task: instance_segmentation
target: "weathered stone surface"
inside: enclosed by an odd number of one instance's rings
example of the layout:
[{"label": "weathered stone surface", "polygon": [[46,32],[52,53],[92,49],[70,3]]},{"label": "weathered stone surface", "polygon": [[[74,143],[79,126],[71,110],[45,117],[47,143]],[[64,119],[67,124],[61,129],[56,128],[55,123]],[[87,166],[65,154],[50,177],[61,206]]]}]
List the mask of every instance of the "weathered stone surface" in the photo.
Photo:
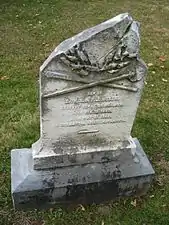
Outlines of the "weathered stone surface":
[{"label": "weathered stone surface", "polygon": [[87,204],[98,203],[122,196],[141,195],[145,194],[149,187],[154,174],[154,171],[149,162],[138,141],[135,139],[135,143],[137,147],[135,157],[128,151],[124,154],[121,155],[114,161],[103,163],[95,163],[86,165],[82,165],[43,170],[34,170],[33,165],[32,151],[29,149],[12,150],[12,172],[11,176],[12,184],[11,188],[14,205],[16,209],[41,208],[49,208],[56,205],[63,206],[61,205],[67,206],[71,204]]},{"label": "weathered stone surface", "polygon": [[[112,142],[109,143],[113,145],[111,146],[107,146],[107,145],[100,144],[100,146],[98,142],[96,142],[92,149],[87,150],[87,149],[84,142],[83,151],[69,151],[58,154],[52,155],[49,154],[49,151],[44,152],[42,156],[42,152],[40,160],[39,157],[34,157],[34,166],[36,169],[47,168],[64,167],[62,166],[78,165],[92,163],[101,162],[101,163],[110,161],[114,161],[122,154],[128,154],[128,150],[134,157],[136,147],[134,142],[132,138],[131,137],[128,141],[121,143],[120,142],[115,144]],[[36,148],[38,149],[40,144],[39,142],[38,142],[33,145],[34,150]],[[91,136],[91,141],[93,137],[94,136]],[[67,145],[70,144],[69,142]]]},{"label": "weathered stone surface", "polygon": [[[114,155],[119,154],[125,150],[131,150],[131,142],[130,134],[144,83],[146,71],[146,67],[139,55],[139,25],[126,13],[125,13],[87,30],[65,41],[58,46],[44,63],[41,67],[40,71],[41,89],[40,87],[41,109],[41,137],[39,141],[32,146],[33,150],[34,168],[39,169],[67,166],[75,164],[83,164],[97,162],[103,162],[107,159],[106,154],[111,159]],[[132,144],[132,149],[136,148]]]},{"label": "weathered stone surface", "polygon": [[97,203],[121,196],[140,195],[145,194],[150,185],[154,172],[138,141],[130,136],[133,123],[140,99],[146,73],[146,66],[139,56],[139,24],[132,19],[130,15],[125,13],[85,31],[65,41],[58,46],[40,68],[40,104],[41,138],[28,149],[13,150],[11,155],[12,169],[11,179],[12,183],[12,194],[14,206],[18,209],[29,208],[46,208],[55,205],[65,205],[79,203],[84,204]]}]

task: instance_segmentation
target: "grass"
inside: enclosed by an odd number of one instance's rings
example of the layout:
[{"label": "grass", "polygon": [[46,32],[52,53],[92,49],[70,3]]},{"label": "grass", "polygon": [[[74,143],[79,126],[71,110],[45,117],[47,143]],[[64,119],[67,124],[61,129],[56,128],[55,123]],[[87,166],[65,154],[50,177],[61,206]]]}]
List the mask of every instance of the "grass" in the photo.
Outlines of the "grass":
[{"label": "grass", "polygon": [[[0,38],[1,42],[0,49],[0,157],[0,224],[5,225],[65,225],[71,224],[118,225],[169,225],[169,181],[168,177],[169,173],[169,59],[169,9],[168,0],[117,0],[46,0],[0,0]],[[97,24],[122,12],[130,12],[134,18],[141,22],[142,26],[142,39],[141,54],[146,63],[150,63],[154,64],[150,68],[142,98],[133,129],[133,135],[138,137],[145,150],[152,162],[156,171],[156,179],[149,193],[143,198],[121,200],[107,205],[91,206],[84,209],[81,205],[75,210],[70,210],[66,211],[59,209],[51,209],[47,211],[15,212],[12,207],[10,192],[10,151],[15,148],[28,147],[39,138],[38,85],[38,75],[39,67],[55,46],[65,39],[81,31],[86,28]],[[159,57],[163,57],[161,62]]]}]

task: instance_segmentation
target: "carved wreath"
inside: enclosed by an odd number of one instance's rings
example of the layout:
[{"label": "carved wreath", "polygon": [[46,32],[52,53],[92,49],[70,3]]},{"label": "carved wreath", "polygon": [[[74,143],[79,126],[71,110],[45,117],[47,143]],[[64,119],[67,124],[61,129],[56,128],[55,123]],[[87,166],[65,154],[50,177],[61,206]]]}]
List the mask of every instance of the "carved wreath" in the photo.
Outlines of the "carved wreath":
[{"label": "carved wreath", "polygon": [[126,51],[127,47],[124,43],[121,39],[121,42],[116,44],[107,54],[98,60],[94,63],[92,63],[87,53],[83,47],[80,44],[76,45],[66,52],[61,54],[60,58],[64,64],[70,67],[78,74],[83,77],[83,78],[87,76],[92,72],[98,72],[96,73],[106,72],[114,75],[110,78],[97,81],[93,81],[89,82],[88,80],[84,79],[76,82],[85,83],[82,85],[58,91],[44,95],[44,97],[51,97],[65,94],[92,87],[99,85],[107,87],[115,88],[135,92],[138,90],[136,87],[130,87],[122,85],[116,84],[111,83],[120,80],[127,79],[131,81],[131,82],[135,82],[141,79],[137,77],[136,71],[131,71],[126,74],[119,75],[118,72],[123,68],[127,67],[132,61],[131,58],[137,60],[137,53],[129,54],[127,50]]},{"label": "carved wreath", "polygon": [[[88,54],[86,51],[80,44],[76,45],[66,52],[66,53],[62,54],[61,59],[66,65],[71,67],[75,72],[84,77],[89,75],[90,72],[106,72],[112,74],[119,72],[119,70],[127,66],[131,63],[131,59],[137,57],[137,53],[131,54],[129,54],[126,49],[126,47],[123,42],[118,45],[114,46],[106,55],[98,60],[94,63],[91,62],[89,58]],[[133,73],[129,75],[128,79],[133,82],[137,81],[138,80],[135,73],[134,75]]]}]

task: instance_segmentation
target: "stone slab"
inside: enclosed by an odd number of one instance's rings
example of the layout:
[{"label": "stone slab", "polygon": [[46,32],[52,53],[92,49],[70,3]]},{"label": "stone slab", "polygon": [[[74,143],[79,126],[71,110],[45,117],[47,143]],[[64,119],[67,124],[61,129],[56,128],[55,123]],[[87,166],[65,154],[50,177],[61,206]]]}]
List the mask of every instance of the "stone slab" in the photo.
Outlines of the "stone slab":
[{"label": "stone slab", "polygon": [[128,157],[125,154],[125,161],[123,154],[115,161],[103,163],[96,163],[84,165],[80,165],[60,168],[44,170],[34,170],[33,167],[32,149],[20,149],[12,150],[11,157],[11,187],[13,202],[16,209],[25,209],[38,208],[36,209],[53,207],[57,205],[62,206],[67,206],[73,204],[86,204],[99,203],[123,196],[141,195],[145,194],[150,186],[154,173],[154,171],[149,161],[137,139],[134,139],[136,146],[136,153],[134,158],[131,153]]},{"label": "stone slab", "polygon": [[111,155],[116,154],[116,150],[122,149],[126,150],[131,148],[125,145],[129,140],[133,124],[143,88],[147,72],[147,67],[140,57],[139,51],[140,45],[140,38],[139,23],[133,20],[129,13],[124,13],[86,30],[64,41],[56,47],[40,68],[40,138],[38,143],[32,145],[32,150],[34,162],[34,169],[45,169],[65,166],[99,162],[103,162],[102,158],[106,155]]}]

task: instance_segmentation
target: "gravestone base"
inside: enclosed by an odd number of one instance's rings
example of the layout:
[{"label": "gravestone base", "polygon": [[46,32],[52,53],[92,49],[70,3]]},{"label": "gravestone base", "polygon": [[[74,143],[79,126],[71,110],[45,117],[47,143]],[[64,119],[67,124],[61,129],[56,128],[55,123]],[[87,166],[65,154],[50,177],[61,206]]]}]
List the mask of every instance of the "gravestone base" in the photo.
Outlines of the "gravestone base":
[{"label": "gravestone base", "polygon": [[123,154],[115,161],[101,163],[96,163],[58,168],[41,170],[34,170],[33,167],[32,149],[17,149],[12,151],[11,159],[12,165],[11,173],[12,187],[12,196],[14,205],[16,209],[25,209],[38,208],[36,209],[45,208],[51,208],[57,205],[60,206],[64,206],[80,204],[89,204],[96,203],[96,204],[120,197],[138,195],[144,195],[149,188],[154,175],[154,171],[149,161],[137,139],[133,139],[136,145],[136,153],[135,157],[131,154],[125,155],[125,162]]}]

